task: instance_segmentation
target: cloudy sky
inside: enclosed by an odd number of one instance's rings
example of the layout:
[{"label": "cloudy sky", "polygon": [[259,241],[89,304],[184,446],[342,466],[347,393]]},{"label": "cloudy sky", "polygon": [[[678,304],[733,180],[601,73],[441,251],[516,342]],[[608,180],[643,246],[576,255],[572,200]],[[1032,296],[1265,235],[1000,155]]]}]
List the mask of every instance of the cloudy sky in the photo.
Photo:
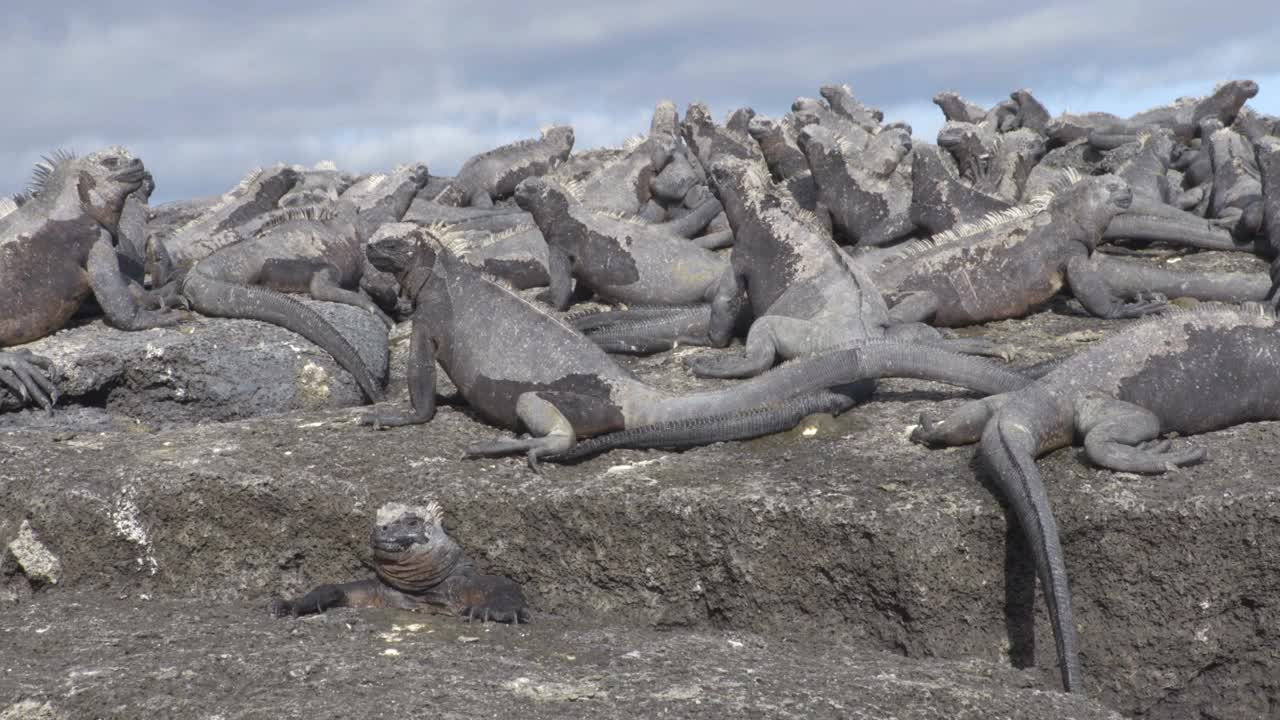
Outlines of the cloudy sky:
[{"label": "cloudy sky", "polygon": [[821,83],[849,82],[860,99],[914,125],[917,136],[932,140],[943,119],[929,97],[946,88],[989,106],[1017,87],[1030,87],[1052,112],[1098,110],[1129,114],[1183,95],[1204,95],[1220,80],[1249,77],[1262,86],[1253,108],[1280,115],[1280,3],[1107,0],[1001,3],[954,0],[946,5],[918,0],[860,4],[756,2],[752,0],[653,0],[615,5],[574,0],[511,4],[389,0],[280,2],[228,0],[215,4],[182,0],[22,3],[0,12],[0,193],[22,189],[38,156],[60,146],[85,152],[107,144],[126,144],[145,160],[159,183],[154,202],[219,193],[254,166],[280,161],[309,164],[329,158],[345,169],[368,172],[408,161],[426,161],[435,174],[451,174],[470,154],[534,133],[543,123],[568,122],[576,127],[578,149],[613,144],[646,128],[655,101],[670,97],[679,107],[705,100],[719,118],[745,104],[766,115],[782,115],[797,95],[815,96]]}]

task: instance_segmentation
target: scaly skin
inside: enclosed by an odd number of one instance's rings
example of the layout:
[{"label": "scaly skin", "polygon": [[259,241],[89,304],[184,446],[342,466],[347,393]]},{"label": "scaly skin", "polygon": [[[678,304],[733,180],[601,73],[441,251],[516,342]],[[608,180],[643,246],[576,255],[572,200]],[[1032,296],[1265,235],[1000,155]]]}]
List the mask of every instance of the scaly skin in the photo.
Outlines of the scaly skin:
[{"label": "scaly skin", "polygon": [[[81,158],[59,153],[38,169],[30,198],[14,211],[0,218],[0,305],[6,309],[0,316],[0,348],[23,344],[60,330],[91,293],[103,310],[107,323],[122,330],[138,330],[174,324],[180,319],[176,314],[145,309],[139,298],[147,295],[121,272],[114,240],[127,196],[141,188],[148,177],[144,164],[122,148],[112,147]],[[50,363],[27,352],[0,353],[0,385],[15,390],[19,396],[50,409],[57,395],[46,376]]]},{"label": "scaly skin", "polygon": [[941,419],[925,415],[911,438],[932,445],[956,445],[981,441],[980,455],[1013,509],[1033,551],[1053,623],[1064,688],[1071,692],[1083,692],[1083,680],[1064,558],[1052,511],[1034,459],[1082,436],[1086,455],[1099,466],[1122,472],[1156,473],[1200,461],[1205,455],[1203,448],[1157,439],[1163,433],[1196,434],[1251,421],[1280,419],[1280,387],[1271,380],[1280,372],[1280,333],[1273,312],[1256,305],[1241,308],[1208,305],[1189,311],[1178,311],[1139,322],[1061,363],[1043,378],[1017,391],[972,402]]},{"label": "scaly skin", "polygon": [[772,405],[781,413],[793,412],[785,404],[791,399],[884,376],[930,377],[987,392],[1022,386],[1026,378],[986,361],[894,343],[879,343],[792,363],[723,391],[676,396],[640,381],[579,332],[477,272],[423,230],[416,239],[390,238],[368,248],[370,260],[382,270],[395,273],[415,307],[408,368],[409,411],[381,408],[363,418],[362,423],[385,427],[429,422],[435,411],[435,369],[438,361],[472,409],[488,422],[533,434],[526,439],[502,440],[468,449],[471,457],[523,453],[535,469],[539,458],[570,450],[579,438],[647,426],[669,429],[670,423],[742,413]]},{"label": "scaly skin", "polygon": [[368,608],[390,608],[451,614],[467,621],[529,623],[530,615],[521,587],[506,577],[478,574],[460,546],[443,530],[440,506],[433,501],[422,507],[388,502],[379,509],[370,541],[376,578],[337,585],[322,585],[293,600],[273,598],[268,609],[274,617],[298,616],[322,612],[335,607]]},{"label": "scaly skin", "polygon": [[460,206],[491,207],[494,200],[510,196],[520,182],[526,178],[543,175],[549,172],[568,157],[575,141],[572,127],[560,125],[544,130],[540,138],[516,142],[474,156],[464,163],[454,180],[434,198],[435,202],[446,205]]}]

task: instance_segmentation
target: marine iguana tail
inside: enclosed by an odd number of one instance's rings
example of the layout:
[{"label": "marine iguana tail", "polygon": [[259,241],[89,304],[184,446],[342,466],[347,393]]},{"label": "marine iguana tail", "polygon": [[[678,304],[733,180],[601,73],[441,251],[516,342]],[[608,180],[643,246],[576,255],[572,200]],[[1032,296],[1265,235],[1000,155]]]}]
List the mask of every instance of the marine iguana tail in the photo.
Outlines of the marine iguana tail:
[{"label": "marine iguana tail", "polygon": [[322,612],[334,607],[385,608],[449,613],[470,621],[517,623],[529,623],[530,617],[521,586],[506,577],[477,574],[472,562],[456,542],[443,528],[441,507],[434,500],[421,507],[389,502],[379,508],[370,540],[375,578],[337,585],[322,585],[294,600],[272,599],[268,610],[275,617],[297,616]]},{"label": "marine iguana tail", "polygon": [[369,247],[370,260],[382,270],[395,273],[415,305],[409,364],[410,412],[378,410],[361,420],[368,425],[391,426],[424,423],[433,417],[435,408],[434,375],[437,359],[472,408],[486,420],[511,429],[526,428],[534,437],[518,440],[503,440],[470,448],[468,452],[475,457],[524,453],[534,468],[541,457],[571,449],[578,438],[631,428],[719,415],[732,415],[826,389],[844,387],[870,378],[887,376],[928,377],[988,392],[1025,385],[1026,379],[991,362],[936,352],[925,353],[919,346],[881,342],[790,363],[723,391],[676,396],[642,382],[575,330],[480,273],[450,253],[444,245],[424,231],[414,240],[396,237]]},{"label": "marine iguana tail", "polygon": [[1136,323],[1068,359],[1039,380],[1015,392],[969,403],[942,419],[924,416],[911,439],[931,445],[960,445],[980,440],[982,457],[987,460],[1003,493],[1008,497],[1031,544],[1053,618],[1064,687],[1075,693],[1083,689],[1062,548],[1035,459],[1082,436],[1086,455],[1094,464],[1120,472],[1159,473],[1204,459],[1204,448],[1157,439],[1162,433],[1197,434],[1244,422],[1280,419],[1280,387],[1272,381],[1280,370],[1280,329],[1273,311],[1251,302],[1242,307],[1207,304],[1190,310],[1173,310]]},{"label": "marine iguana tail", "polygon": [[298,333],[333,356],[340,366],[349,371],[370,403],[383,400],[383,393],[378,382],[355,348],[327,321],[313,310],[295,299],[276,291],[256,286],[225,281],[203,271],[198,266],[181,281],[181,292],[190,302],[193,309],[205,315],[230,318],[256,320],[276,325]]}]

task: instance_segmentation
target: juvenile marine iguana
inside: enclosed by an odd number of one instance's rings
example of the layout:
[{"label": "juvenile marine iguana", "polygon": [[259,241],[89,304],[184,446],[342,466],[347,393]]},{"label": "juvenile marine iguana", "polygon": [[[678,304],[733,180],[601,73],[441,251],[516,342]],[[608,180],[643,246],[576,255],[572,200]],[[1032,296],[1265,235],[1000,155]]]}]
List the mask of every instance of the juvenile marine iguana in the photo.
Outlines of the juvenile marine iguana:
[{"label": "juvenile marine iguana", "polygon": [[[886,341],[791,363],[722,391],[676,396],[638,380],[580,333],[458,259],[424,229],[416,240],[392,237],[368,248],[370,260],[381,269],[396,274],[415,307],[408,365],[410,410],[378,409],[362,418],[364,424],[396,426],[429,422],[435,411],[435,369],[437,360],[469,405],[486,421],[511,429],[527,429],[533,438],[500,441],[469,448],[471,457],[524,453],[535,468],[539,457],[570,450],[578,438],[653,425],[669,434],[671,424],[752,411],[766,405],[787,414],[789,403],[821,391],[884,376],[927,377],[987,392],[1023,386],[1025,378],[987,361],[946,353],[926,357],[915,347]],[[737,435],[707,440],[741,438]]]},{"label": "juvenile marine iguana", "polygon": [[387,608],[444,613],[460,616],[467,621],[527,623],[531,620],[521,586],[507,577],[479,574],[465,552],[445,530],[442,523],[442,510],[436,501],[419,506],[388,502],[379,508],[370,538],[375,578],[348,583],[322,585],[293,600],[272,598],[268,611],[275,617],[297,616],[323,612],[336,607],[365,608]]},{"label": "juvenile marine iguana", "polygon": [[981,441],[981,454],[1029,540],[1050,611],[1064,687],[1071,692],[1082,692],[1083,682],[1065,564],[1056,525],[1034,458],[1083,438],[1086,456],[1099,466],[1123,472],[1158,473],[1204,459],[1205,449],[1156,439],[1163,433],[1195,434],[1250,421],[1280,419],[1280,387],[1273,381],[1280,371],[1280,331],[1273,312],[1253,303],[1242,308],[1208,305],[1143,320],[1073,356],[1039,380],[1019,390],[969,403],[939,421],[926,412],[911,439],[933,445],[958,445]]},{"label": "juvenile marine iguana", "polygon": [[654,226],[597,212],[585,206],[551,178],[535,177],[524,180],[516,189],[515,198],[518,205],[532,214],[547,243],[550,286],[549,301],[558,311],[568,308],[572,292],[571,278],[575,277],[606,301],[655,305],[685,305],[727,301],[737,293],[729,263],[717,254],[699,247],[682,237],[666,233]]},{"label": "juvenile marine iguana", "polygon": [[524,178],[546,174],[570,155],[574,141],[574,132],[571,126],[558,125],[542,130],[540,138],[518,141],[474,156],[465,162],[452,182],[434,198],[435,203],[458,206],[490,207],[495,199],[511,195]]},{"label": "juvenile marine iguana", "polygon": [[[28,201],[0,220],[0,305],[7,309],[0,317],[0,348],[27,343],[60,330],[91,293],[104,312],[108,325],[125,330],[138,330],[175,324],[180,319],[173,313],[148,310],[141,305],[129,279],[121,274],[114,239],[126,197],[142,186],[148,174],[142,162],[121,147],[111,147],[80,158],[60,151],[36,167]],[[45,376],[49,362],[26,352],[0,352],[0,384],[48,409],[56,398],[56,391]]]}]

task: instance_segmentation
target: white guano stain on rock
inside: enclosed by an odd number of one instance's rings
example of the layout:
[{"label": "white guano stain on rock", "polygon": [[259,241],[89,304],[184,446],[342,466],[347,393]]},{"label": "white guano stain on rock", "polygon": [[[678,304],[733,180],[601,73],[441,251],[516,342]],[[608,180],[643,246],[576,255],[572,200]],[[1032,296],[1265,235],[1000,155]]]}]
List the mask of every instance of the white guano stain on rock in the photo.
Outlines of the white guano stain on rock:
[{"label": "white guano stain on rock", "polygon": [[139,545],[144,551],[143,555],[136,559],[139,569],[147,569],[149,575],[154,575],[158,570],[158,565],[148,533],[139,518],[139,509],[134,500],[136,492],[133,486],[124,486],[116,500],[111,515],[112,522],[118,534],[125,539]]}]

